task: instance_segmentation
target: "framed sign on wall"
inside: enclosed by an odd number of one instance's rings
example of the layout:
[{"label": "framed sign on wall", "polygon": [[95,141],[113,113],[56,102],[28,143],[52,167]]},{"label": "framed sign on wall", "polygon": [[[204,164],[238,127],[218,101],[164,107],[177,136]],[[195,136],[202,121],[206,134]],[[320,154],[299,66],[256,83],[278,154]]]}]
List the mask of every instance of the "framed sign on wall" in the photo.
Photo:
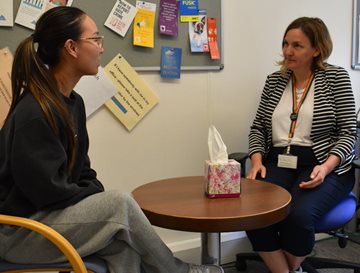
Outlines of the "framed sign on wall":
[{"label": "framed sign on wall", "polygon": [[359,49],[359,44],[360,34],[359,36],[360,28],[360,0],[353,0],[353,18],[352,39],[352,68],[355,69],[359,69],[360,71],[360,56],[359,52],[360,48]]}]

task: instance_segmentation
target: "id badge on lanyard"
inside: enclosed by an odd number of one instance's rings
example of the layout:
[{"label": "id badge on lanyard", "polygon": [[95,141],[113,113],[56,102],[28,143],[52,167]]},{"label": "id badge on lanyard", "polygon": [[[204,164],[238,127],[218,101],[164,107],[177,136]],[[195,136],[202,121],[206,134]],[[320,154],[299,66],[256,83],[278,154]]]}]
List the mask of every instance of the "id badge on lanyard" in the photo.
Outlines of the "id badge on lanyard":
[{"label": "id badge on lanyard", "polygon": [[314,78],[314,75],[311,75],[308,82],[306,87],[299,102],[297,104],[296,93],[296,89],[295,78],[293,74],[292,79],[292,84],[293,106],[293,111],[290,115],[291,125],[290,123],[290,128],[288,136],[288,144],[284,152],[284,154],[279,154],[278,157],[278,161],[277,166],[282,168],[297,169],[297,165],[298,157],[294,155],[292,155],[290,150],[291,146],[291,141],[294,135],[297,120],[299,111],[309,91],[312,82]]}]

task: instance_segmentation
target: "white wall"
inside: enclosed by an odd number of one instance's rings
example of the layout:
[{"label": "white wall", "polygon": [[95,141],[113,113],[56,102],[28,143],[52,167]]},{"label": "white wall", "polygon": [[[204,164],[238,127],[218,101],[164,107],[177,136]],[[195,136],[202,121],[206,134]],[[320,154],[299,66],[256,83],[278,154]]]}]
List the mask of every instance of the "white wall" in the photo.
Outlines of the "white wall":
[{"label": "white wall", "polygon": [[[351,70],[352,19],[352,0],[305,0],[301,1],[287,0],[223,0],[225,69],[218,72],[183,72],[179,81],[163,81],[157,73],[141,73],[142,76],[160,98],[160,103],[129,133],[105,107],[100,109],[88,120],[88,126],[91,144],[90,151],[93,166],[98,172],[99,177],[108,189],[118,189],[122,191],[131,191],[136,187],[151,181],[169,177],[203,174],[203,161],[208,158],[207,143],[207,129],[211,123],[215,124],[230,152],[247,150],[249,127],[256,110],[266,75],[277,69],[275,62],[280,59],[282,38],[284,30],[293,19],[302,16],[314,16],[322,18],[328,27],[333,39],[334,49],[329,62],[343,66],[349,71],[358,107],[360,102],[360,72]],[[162,229],[157,229],[161,237],[171,246],[176,246],[183,242],[198,241],[199,235],[195,233],[179,232]]]}]

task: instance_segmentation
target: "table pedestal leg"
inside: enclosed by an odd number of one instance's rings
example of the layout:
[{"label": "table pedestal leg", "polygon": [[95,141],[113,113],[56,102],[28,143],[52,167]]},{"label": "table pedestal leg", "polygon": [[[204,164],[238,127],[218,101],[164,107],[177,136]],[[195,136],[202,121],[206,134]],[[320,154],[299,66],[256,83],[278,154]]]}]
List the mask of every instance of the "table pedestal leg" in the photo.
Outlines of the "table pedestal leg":
[{"label": "table pedestal leg", "polygon": [[201,236],[201,263],[204,264],[213,264],[220,265],[221,263],[221,248],[220,233],[202,233]]}]

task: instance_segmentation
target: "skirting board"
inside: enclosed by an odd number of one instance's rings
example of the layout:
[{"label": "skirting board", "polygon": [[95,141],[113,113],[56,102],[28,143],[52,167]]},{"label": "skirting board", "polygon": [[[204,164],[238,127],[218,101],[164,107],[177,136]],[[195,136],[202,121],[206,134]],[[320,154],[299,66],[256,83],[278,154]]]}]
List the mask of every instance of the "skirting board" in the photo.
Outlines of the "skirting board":
[{"label": "skirting board", "polygon": [[[221,234],[221,263],[224,264],[234,262],[236,258],[236,254],[243,252],[251,252],[252,250],[250,242],[246,236],[245,232],[237,232],[233,233],[225,233]],[[184,261],[189,263],[200,264],[201,262],[201,246],[200,238],[196,239],[186,240],[180,242],[172,243],[168,244],[168,246],[173,252],[175,256]],[[328,237],[331,235],[323,234],[316,234],[316,240],[320,240]]]}]

